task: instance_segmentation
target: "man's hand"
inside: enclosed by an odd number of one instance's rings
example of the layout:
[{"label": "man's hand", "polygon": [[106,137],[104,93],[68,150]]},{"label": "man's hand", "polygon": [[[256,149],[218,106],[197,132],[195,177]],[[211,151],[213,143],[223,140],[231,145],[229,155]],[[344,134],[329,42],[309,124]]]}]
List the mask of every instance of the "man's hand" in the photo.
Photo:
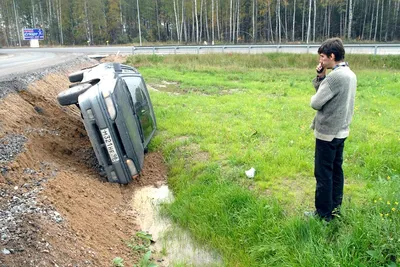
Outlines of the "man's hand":
[{"label": "man's hand", "polygon": [[326,73],[326,69],[324,67],[321,63],[319,63],[316,68],[317,75],[320,79],[325,77]]}]

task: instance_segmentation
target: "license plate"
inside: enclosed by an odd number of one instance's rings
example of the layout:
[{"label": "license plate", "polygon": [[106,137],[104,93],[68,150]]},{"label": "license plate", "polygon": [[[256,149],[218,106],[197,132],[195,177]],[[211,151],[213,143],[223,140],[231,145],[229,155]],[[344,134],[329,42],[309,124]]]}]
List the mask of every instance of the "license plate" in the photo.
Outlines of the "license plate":
[{"label": "license plate", "polygon": [[108,152],[111,160],[112,162],[116,162],[119,161],[119,158],[114,144],[112,139],[108,128],[106,128],[101,130],[101,133],[106,146]]}]

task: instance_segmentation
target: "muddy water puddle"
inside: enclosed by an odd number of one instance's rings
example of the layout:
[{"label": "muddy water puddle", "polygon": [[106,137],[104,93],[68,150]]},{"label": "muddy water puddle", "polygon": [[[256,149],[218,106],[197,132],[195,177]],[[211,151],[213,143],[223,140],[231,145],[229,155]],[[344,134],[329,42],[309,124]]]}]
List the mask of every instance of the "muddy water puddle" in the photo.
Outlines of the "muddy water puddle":
[{"label": "muddy water puddle", "polygon": [[195,244],[192,240],[188,232],[174,225],[168,218],[162,217],[159,213],[160,203],[168,203],[173,201],[173,196],[167,185],[164,185],[158,188],[152,187],[145,187],[135,192],[135,194],[131,204],[137,215],[137,222],[140,226],[142,231],[145,231],[152,235],[152,237],[155,242],[151,247],[155,259],[163,259],[155,263],[159,266],[223,266],[221,259],[217,254]]}]

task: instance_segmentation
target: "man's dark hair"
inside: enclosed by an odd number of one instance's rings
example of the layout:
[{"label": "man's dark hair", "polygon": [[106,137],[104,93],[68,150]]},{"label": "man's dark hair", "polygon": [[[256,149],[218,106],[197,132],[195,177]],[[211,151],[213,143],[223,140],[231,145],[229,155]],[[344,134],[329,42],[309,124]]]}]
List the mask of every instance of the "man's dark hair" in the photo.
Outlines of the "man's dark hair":
[{"label": "man's dark hair", "polygon": [[335,61],[340,61],[344,59],[345,57],[345,50],[341,39],[339,38],[330,38],[332,39],[328,39],[322,43],[318,50],[318,54],[322,53],[328,56],[329,56],[334,53],[335,57]]}]

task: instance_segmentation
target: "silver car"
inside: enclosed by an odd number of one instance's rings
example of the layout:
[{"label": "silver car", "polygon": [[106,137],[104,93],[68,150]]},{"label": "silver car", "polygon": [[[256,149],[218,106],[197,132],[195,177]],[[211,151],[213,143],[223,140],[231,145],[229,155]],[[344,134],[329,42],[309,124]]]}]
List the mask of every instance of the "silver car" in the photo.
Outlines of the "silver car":
[{"label": "silver car", "polygon": [[138,176],[143,167],[144,161],[144,154],[147,150],[148,145],[156,130],[156,120],[148,91],[142,76],[135,68],[117,63],[103,63],[94,67],[76,72],[69,76],[69,80],[75,83],[70,85],[70,89],[61,92],[57,98],[59,103],[64,106],[76,104],[80,109],[85,127],[99,163],[104,168],[108,181],[122,184],[126,184]]}]

